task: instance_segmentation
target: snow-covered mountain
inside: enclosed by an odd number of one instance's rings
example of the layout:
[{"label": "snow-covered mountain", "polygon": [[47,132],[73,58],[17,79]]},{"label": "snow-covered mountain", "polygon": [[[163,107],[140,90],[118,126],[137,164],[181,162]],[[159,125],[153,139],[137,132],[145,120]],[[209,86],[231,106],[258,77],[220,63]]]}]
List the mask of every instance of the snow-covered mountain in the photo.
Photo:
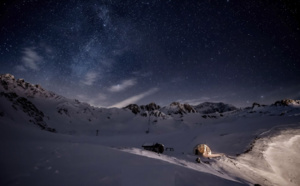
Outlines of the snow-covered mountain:
[{"label": "snow-covered mountain", "polygon": [[197,112],[205,114],[220,113],[222,113],[232,111],[238,110],[235,106],[228,104],[226,104],[221,102],[217,103],[205,102],[194,107]]},{"label": "snow-covered mountain", "polygon": [[140,114],[142,116],[147,117],[151,116],[160,117],[164,119],[167,117],[166,114],[160,111],[160,106],[154,103],[150,103],[150,104],[138,106],[137,104],[131,104],[123,108],[126,110],[130,110],[135,114]]},{"label": "snow-covered mountain", "polygon": [[[3,94],[7,95],[12,93],[23,99],[27,100],[35,107],[42,111],[47,119],[43,120],[43,125],[47,126],[49,125],[57,131],[65,133],[74,133],[70,126],[63,126],[57,122],[56,123],[57,118],[64,120],[64,123],[71,123],[74,125],[81,125],[85,124],[93,126],[103,122],[106,123],[116,122],[115,119],[119,122],[129,121],[137,116],[146,117],[144,118],[139,118],[142,122],[146,122],[148,116],[159,118],[153,120],[157,121],[163,120],[172,120],[178,116],[182,117],[183,115],[190,114],[212,113],[207,111],[211,109],[211,105],[207,103],[207,106],[201,106],[201,112],[197,112],[196,107],[186,104],[182,104],[178,102],[173,102],[168,106],[162,107],[154,103],[139,106],[135,104],[131,104],[122,109],[112,108],[97,108],[76,100],[69,99],[46,90],[39,85],[35,85],[27,82],[23,79],[15,79],[13,75],[9,74],[5,74],[0,76],[1,85],[0,90]],[[219,109],[217,105],[213,106],[215,110],[219,110],[223,112],[228,111],[223,108],[227,104],[221,104]],[[118,115],[122,112],[122,119],[117,119],[112,115]],[[30,118],[25,120],[31,120]],[[101,124],[100,128],[103,127]]]},{"label": "snow-covered mountain", "polygon": [[31,97],[31,98],[35,97],[46,98],[61,99],[62,97],[50,91],[47,91],[41,87],[42,86],[36,84],[36,85],[27,82],[23,79],[15,79],[15,77],[13,75],[9,74],[3,74],[5,75],[0,75],[0,79],[1,83],[0,90],[3,92],[13,92],[24,97]]},{"label": "snow-covered mountain", "polygon": [[277,106],[299,106],[300,104],[300,100],[285,99],[283,100],[277,101],[272,105]]},{"label": "snow-covered mountain", "polygon": [[[237,108],[232,105],[223,103],[216,103],[206,102],[193,107],[192,105],[185,103],[183,104],[178,102],[174,102],[170,104],[170,105],[162,107],[154,103],[151,103],[147,105],[142,105],[140,106],[136,104],[131,104],[125,107],[124,109],[126,109],[130,110],[135,114],[140,114],[143,116],[148,116],[148,113],[157,117],[163,117],[163,118],[176,116],[177,115],[181,117],[182,117],[187,114],[202,114],[203,117],[208,118],[210,117],[208,116],[213,116],[217,113],[219,114],[238,110]],[[211,115],[206,115],[208,114],[213,114]]]},{"label": "snow-covered mountain", "polygon": [[168,106],[164,107],[162,110],[168,114],[168,115],[179,114],[181,115],[190,113],[194,113],[198,112],[190,105],[188,104],[182,104],[178,102],[174,102],[172,103]]},{"label": "snow-covered mountain", "polygon": [[[139,106],[133,103],[122,109],[114,108],[97,108],[73,99],[69,99],[46,90],[38,85],[33,85],[21,79],[16,80],[11,74],[0,75],[0,144],[3,149],[0,154],[0,163],[3,170],[0,181],[0,185],[199,185],[261,185],[300,185],[299,159],[300,148],[300,101],[287,99],[278,101],[270,105],[255,103],[250,107],[238,109],[232,105],[221,103],[205,103],[194,106],[175,102],[163,107],[153,103]],[[209,159],[201,156],[201,161],[195,162],[197,156],[193,152],[194,146],[206,143],[214,154],[222,154],[222,157]],[[141,148],[144,143],[162,143],[166,150],[161,155]]]}]

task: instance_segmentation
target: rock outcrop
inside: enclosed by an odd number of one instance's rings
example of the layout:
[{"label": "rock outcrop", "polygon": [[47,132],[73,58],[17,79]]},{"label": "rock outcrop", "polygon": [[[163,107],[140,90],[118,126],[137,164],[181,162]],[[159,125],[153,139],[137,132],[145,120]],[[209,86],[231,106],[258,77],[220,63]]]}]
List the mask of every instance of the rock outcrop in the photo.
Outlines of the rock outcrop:
[{"label": "rock outcrop", "polygon": [[47,126],[46,122],[44,120],[44,113],[37,108],[33,103],[26,98],[22,97],[19,97],[16,93],[12,92],[8,93],[2,92],[0,93],[0,97],[4,97],[9,100],[12,104],[12,106],[17,112],[18,110],[22,111],[30,118],[29,121],[30,122],[40,127],[41,129],[46,130],[52,132],[56,132],[56,130]]},{"label": "rock outcrop", "polygon": [[286,99],[282,99],[284,100],[277,101],[272,105],[277,106],[286,106],[295,105],[299,105],[300,107],[300,100]]},{"label": "rock outcrop", "polygon": [[23,79],[18,79],[16,80],[14,76],[10,74],[2,74],[4,75],[0,75],[0,91],[7,92],[15,92],[25,97],[35,97],[37,96],[46,98],[50,98],[61,99],[62,97],[52,92],[48,91],[47,91],[37,84],[32,84],[27,82]]},{"label": "rock outcrop", "polygon": [[221,103],[223,102],[215,103],[209,102],[205,102],[203,103],[198,105],[194,107],[198,112],[204,114],[221,113],[237,110],[239,110],[234,106],[229,104]]}]

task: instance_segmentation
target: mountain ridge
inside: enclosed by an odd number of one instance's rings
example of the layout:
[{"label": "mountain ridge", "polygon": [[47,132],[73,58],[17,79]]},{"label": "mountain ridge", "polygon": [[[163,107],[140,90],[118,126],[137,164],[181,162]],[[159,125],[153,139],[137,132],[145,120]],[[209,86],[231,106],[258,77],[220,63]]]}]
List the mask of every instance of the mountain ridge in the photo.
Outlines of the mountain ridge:
[{"label": "mountain ridge", "polygon": [[[292,112],[293,107],[300,107],[300,101],[289,99],[278,101],[271,105],[262,105],[255,102],[252,107],[241,108],[239,109],[231,105],[220,102],[218,103],[205,102],[194,106],[186,103],[172,102],[170,105],[162,107],[153,102],[145,105],[130,104],[123,108],[102,108],[94,107],[86,103],[73,99],[69,99],[50,91],[45,90],[42,86],[30,84],[23,79],[15,79],[13,75],[9,74],[0,75],[0,99],[1,103],[0,112],[0,119],[10,115],[18,115],[28,123],[32,123],[41,128],[52,132],[57,131],[67,133],[72,133],[72,125],[87,125],[97,131],[97,127],[108,129],[111,123],[119,123],[123,128],[130,127],[132,120],[138,120],[142,123],[157,123],[173,123],[170,121],[177,121],[181,123],[182,127],[187,127],[190,123],[189,118],[198,118],[199,122],[203,120],[216,119],[223,117],[229,117],[233,116],[240,117],[251,117],[255,115],[285,116]],[[135,126],[137,130],[141,130],[142,126]]]}]

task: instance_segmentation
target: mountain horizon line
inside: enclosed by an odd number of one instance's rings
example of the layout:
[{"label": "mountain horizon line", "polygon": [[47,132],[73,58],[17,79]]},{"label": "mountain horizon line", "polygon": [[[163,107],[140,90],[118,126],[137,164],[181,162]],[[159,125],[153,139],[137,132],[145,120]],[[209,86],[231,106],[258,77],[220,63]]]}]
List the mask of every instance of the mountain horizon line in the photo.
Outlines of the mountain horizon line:
[{"label": "mountain horizon line", "polygon": [[[88,104],[93,107],[100,108],[127,108],[133,105],[140,106],[138,107],[143,107],[155,104],[159,106],[162,108],[165,107],[177,105],[184,105],[196,107],[205,104],[223,104],[232,106],[236,108],[238,108],[237,107],[230,103],[226,103],[221,101],[207,101],[197,104],[191,104],[186,102],[174,101],[173,101],[169,104],[160,106],[161,105],[156,104],[156,102],[152,101],[147,104],[138,104],[134,102],[122,107],[106,106],[107,107],[100,106],[96,106],[86,102],[82,101],[77,98],[69,98],[65,96],[57,94],[56,92],[49,90],[44,89],[40,84],[34,84],[27,82],[22,78],[15,79],[15,76],[9,73],[5,73],[7,74],[0,74],[1,83],[4,87],[8,86],[7,82],[6,82],[2,79],[10,79],[17,82],[20,85],[22,83],[26,86],[22,88],[28,87],[27,88],[33,89],[34,88],[54,94],[60,97],[63,97],[67,99],[73,99],[76,101]],[[296,103],[300,102],[299,100],[289,99],[291,98],[287,98],[283,99],[274,101],[272,105],[277,104],[275,103],[281,102],[287,105],[287,101],[289,103],[296,102]],[[241,107],[239,108],[244,108],[258,106],[265,106],[268,104],[261,104],[257,102],[253,102],[250,106]]]}]

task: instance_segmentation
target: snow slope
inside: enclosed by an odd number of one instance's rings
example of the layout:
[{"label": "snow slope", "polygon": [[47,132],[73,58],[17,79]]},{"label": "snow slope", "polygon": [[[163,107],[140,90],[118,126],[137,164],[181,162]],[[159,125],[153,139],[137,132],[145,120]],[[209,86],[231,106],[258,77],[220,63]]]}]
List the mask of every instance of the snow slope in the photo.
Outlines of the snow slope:
[{"label": "snow slope", "polygon": [[300,161],[299,155],[300,151],[300,129],[299,125],[282,126],[276,127],[258,136],[250,151],[237,157],[238,158],[231,159],[224,157],[212,166],[219,168],[246,180],[258,183],[261,185],[285,185],[296,186],[300,184],[300,173],[299,169]]},{"label": "snow slope", "polygon": [[[126,109],[108,108],[96,108],[76,100],[68,99],[45,90],[38,86],[28,84],[24,81],[16,80],[10,76],[1,76],[0,95],[0,144],[2,148],[0,155],[1,174],[0,179],[0,185],[200,185],[251,185],[255,184],[266,185],[300,185],[298,168],[300,163],[299,153],[300,133],[300,108],[297,101],[279,102],[292,104],[261,106],[257,106],[241,109],[232,109],[222,113],[208,113],[204,115],[198,112],[183,112],[179,114],[172,113],[167,117],[151,114],[146,117]],[[193,148],[198,144],[206,143],[211,149],[213,153],[223,153],[222,158],[208,159],[201,156],[201,163],[196,163]],[[175,151],[165,151],[162,155],[142,149],[142,143],[161,143],[168,147],[172,147]],[[173,111],[177,109],[191,109],[179,103],[172,106]],[[156,111],[158,107],[152,107],[143,107],[142,112]],[[19,103],[18,98],[24,102]]]},{"label": "snow slope", "polygon": [[[107,145],[103,145],[102,140],[107,141],[104,143],[121,143],[127,146],[132,139],[128,140],[125,143],[115,139],[110,138],[92,137],[82,137],[50,133],[45,131],[29,129],[24,126],[20,127],[6,124],[0,126],[2,134],[0,135],[2,149],[0,162],[2,169],[0,185],[192,185],[201,182],[205,179],[208,184],[229,185],[239,185],[239,184],[221,177],[226,177],[220,174],[216,175],[216,171],[212,171],[207,170],[201,165],[186,161],[188,165],[184,166],[179,165],[178,161],[170,156],[160,155],[149,151],[139,150],[143,155],[136,155],[121,149]],[[194,170],[190,168],[190,165],[194,166]],[[172,159],[168,162],[163,159]],[[123,139],[130,138],[122,136]]]}]

